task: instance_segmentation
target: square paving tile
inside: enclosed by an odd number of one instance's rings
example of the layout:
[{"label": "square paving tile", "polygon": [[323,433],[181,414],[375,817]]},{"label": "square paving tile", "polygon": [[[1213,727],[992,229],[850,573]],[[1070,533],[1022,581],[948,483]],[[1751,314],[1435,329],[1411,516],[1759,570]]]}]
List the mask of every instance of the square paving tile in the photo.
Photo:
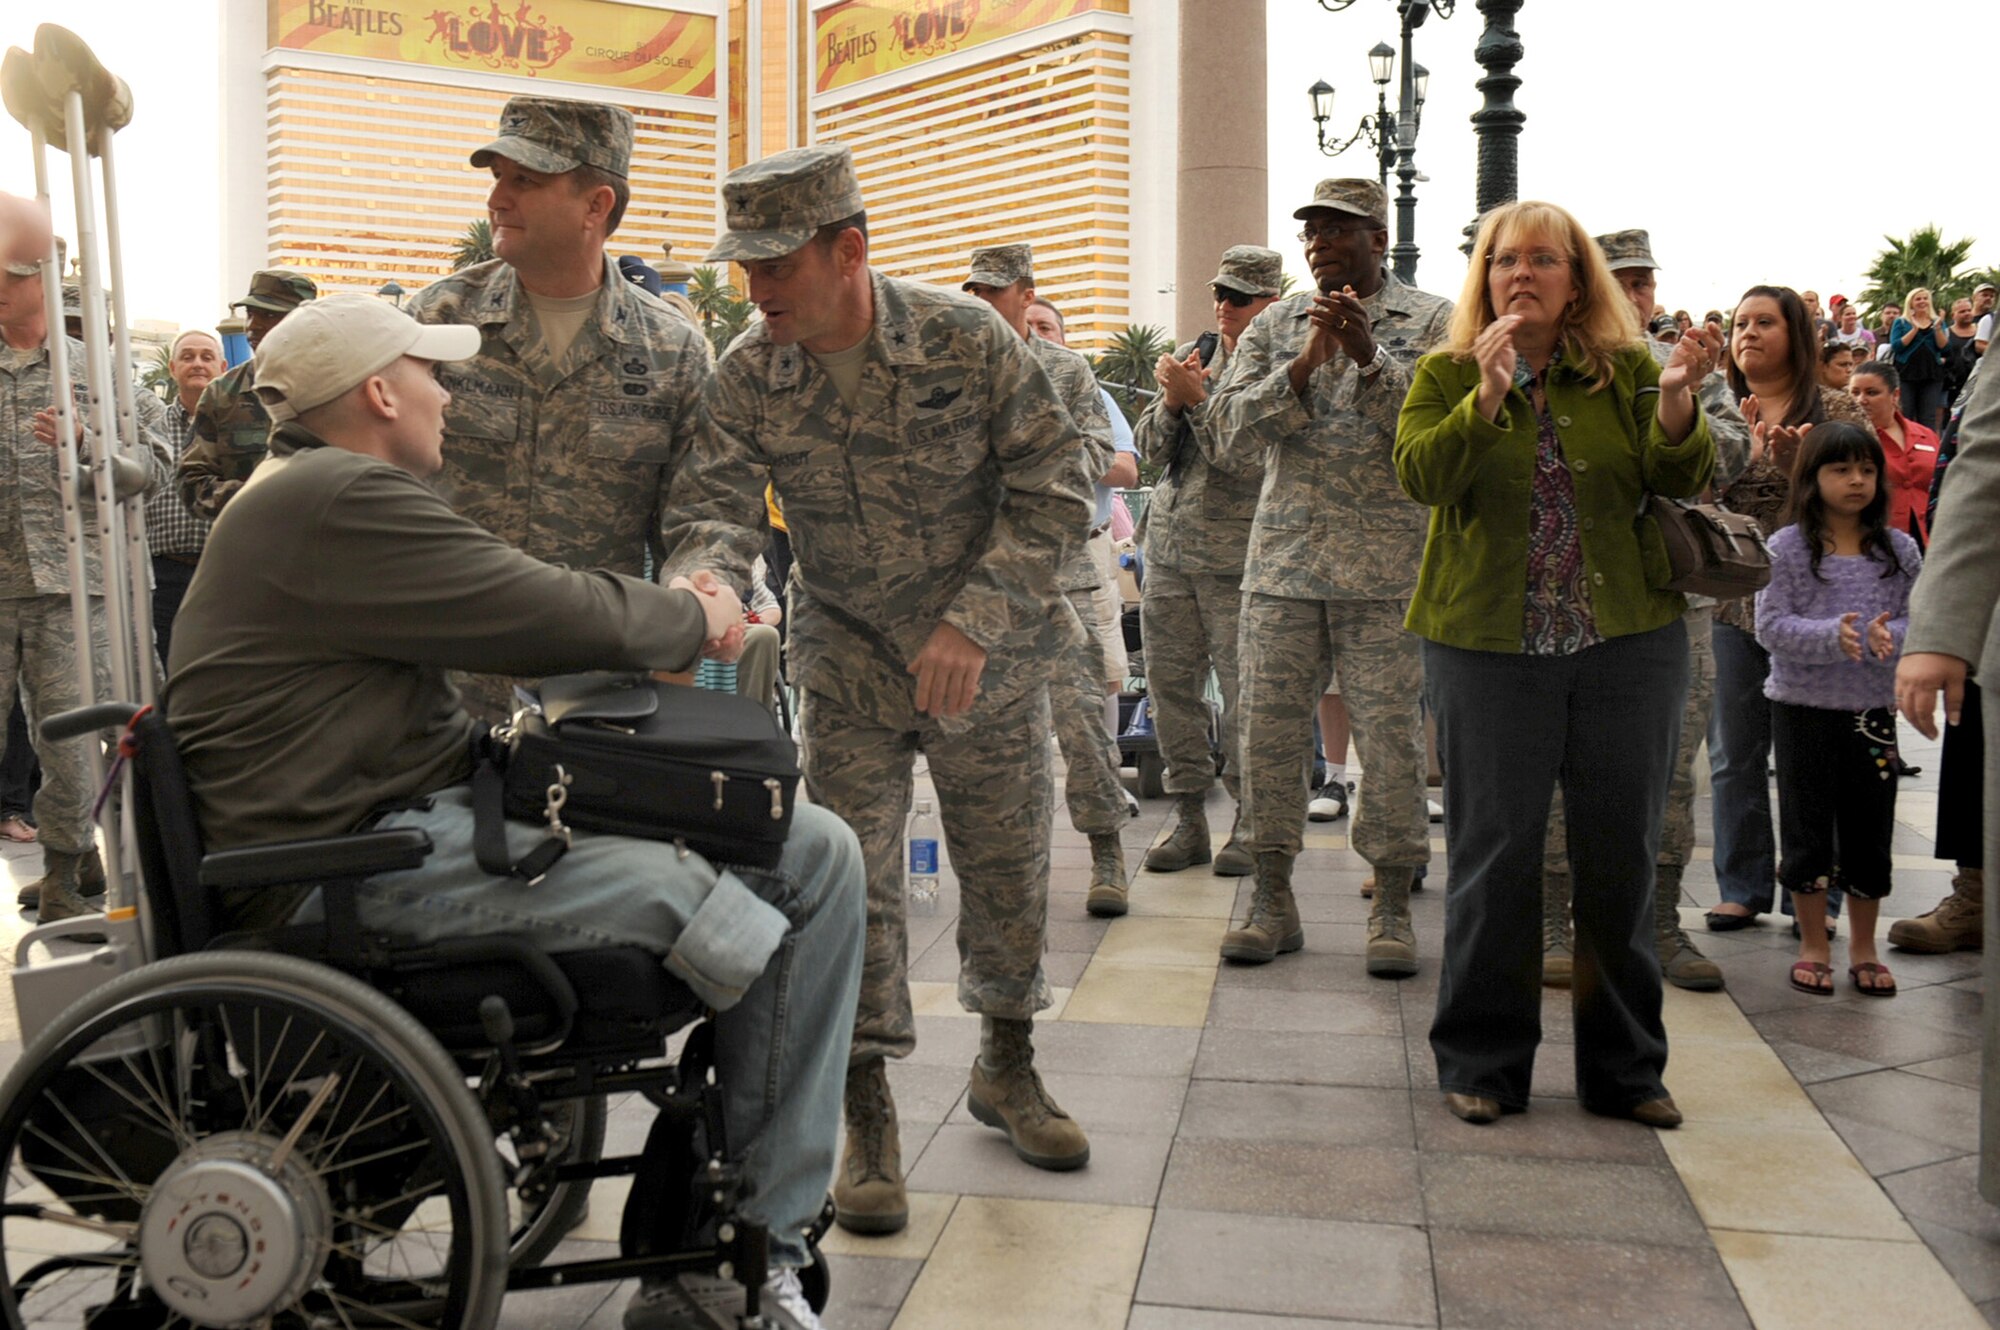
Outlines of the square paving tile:
[{"label": "square paving tile", "polygon": [[1103,1075],[1124,1075],[1148,1077],[1186,1077],[1192,1070],[1201,1033],[1193,1029],[1065,1021],[1038,1024],[1033,1032],[1037,1066],[1045,1075],[1053,1071],[1072,1071]]},{"label": "square paving tile", "polygon": [[[1224,962],[1217,971],[1216,984],[1218,990],[1241,988],[1291,991],[1370,992],[1384,988],[1384,980],[1366,975],[1360,954],[1336,954],[1322,950],[1310,949],[1282,957],[1267,965],[1248,965]],[[1407,981],[1397,987],[1408,987]]]},{"label": "square paving tile", "polygon": [[956,1195],[910,1191],[909,1196],[910,1215],[908,1225],[899,1233],[887,1235],[855,1235],[835,1225],[822,1240],[822,1250],[831,1256],[922,1261],[928,1257],[959,1199]]},{"label": "square paving tile", "polygon": [[1129,916],[1113,921],[1096,950],[1096,960],[1136,966],[1151,965],[1213,969],[1217,963],[1221,939],[1229,926],[1224,918],[1152,918]]},{"label": "square paving tile", "polygon": [[1443,1228],[1674,1246],[1706,1246],[1708,1234],[1673,1169],[1581,1161],[1425,1153],[1422,1157],[1422,1178],[1427,1214],[1434,1231]]},{"label": "square paving tile", "polygon": [[1610,1326],[1645,1327],[1649,1330],[1719,1330],[1750,1325],[1721,1262],[1705,1247],[1682,1248],[1612,1242],[1440,1230],[1431,1235],[1443,1326],[1468,1330],[1597,1330]]},{"label": "square paving tile", "polygon": [[827,1325],[845,1327],[872,1319],[885,1324],[892,1321],[925,1263],[919,1259],[830,1254],[831,1293],[823,1318]]},{"label": "square paving tile", "polygon": [[1003,1132],[981,1125],[941,1127],[908,1176],[909,1187],[917,1190],[1101,1205],[1149,1207],[1155,1203],[1172,1140],[1170,1135],[1125,1135],[1089,1130],[1091,1157],[1085,1168],[1059,1173],[1033,1167],[1015,1156]]},{"label": "square paving tile", "polygon": [[1233,988],[1215,992],[1205,1022],[1212,1029],[1236,1028],[1275,1032],[1290,1031],[1347,1035],[1401,1036],[1403,1025],[1400,1002],[1394,989],[1379,988],[1356,993],[1321,993]]},{"label": "square paving tile", "polygon": [[1869,1172],[1878,1178],[1959,1157],[1963,1152],[1956,1148],[1890,1128],[1880,1126],[1835,1112],[1825,1112],[1826,1120]]},{"label": "square paving tile", "polygon": [[1317,1316],[1409,1325],[1436,1325],[1429,1250],[1422,1230],[1410,1227],[1161,1209],[1156,1214],[1137,1293],[1141,1302],[1287,1316]]},{"label": "square paving tile", "polygon": [[1758,1326],[1810,1328],[1814,1330],[1880,1330],[1887,1320],[1928,1330],[1973,1330],[1986,1324],[1982,1316],[1924,1244],[1718,1231],[1714,1244],[1747,1310]]},{"label": "square paving tile", "polygon": [[1704,1222],[1711,1228],[1858,1238],[1889,1238],[1904,1230],[1896,1208],[1838,1135],[1824,1128],[1789,1130],[1730,1124],[1707,1124],[1695,1119],[1679,1130],[1659,1133],[1663,1147]]},{"label": "square paving tile", "polygon": [[1892,1069],[1813,1086],[1809,1092],[1817,1104],[1825,1111],[1910,1135],[1964,1152],[1978,1150],[1978,1091]]},{"label": "square paving tile", "polygon": [[[1784,1039],[1890,1067],[1948,1057],[1978,1048],[1977,1030],[1948,1033],[1921,1022],[1863,1011],[1851,1004],[1824,1004],[1821,1008],[1768,1013],[1753,1018],[1758,1030],[1768,1039]],[[1855,999],[1886,1008],[1901,1000],[1897,999]]]},{"label": "square paving tile", "polygon": [[[1056,1102],[1093,1136],[1101,1133],[1173,1136],[1182,1116],[1182,1105],[1190,1082],[1182,1078],[1100,1075],[1070,1071],[1048,1071],[1043,1074],[1044,1084]],[[974,1126],[978,1125],[962,1097],[948,1120],[953,1126]]]},{"label": "square paving tile", "polygon": [[1212,1029],[1203,1032],[1194,1074],[1201,1079],[1356,1085],[1389,1088],[1407,1087],[1409,1079],[1404,1042],[1397,1037]]},{"label": "square paving tile", "polygon": [[1123,1330],[1146,1245],[1151,1213],[1143,1209],[966,1196],[960,1203],[928,1263],[915,1282],[894,1325],[900,1330],[970,1330],[971,1326],[1018,1330]]},{"label": "square paving tile", "polygon": [[1904,1072],[1975,1089],[1979,1088],[1981,1056],[1978,1052],[1969,1052],[1951,1057],[1907,1065],[1900,1069]]},{"label": "square paving tile", "polygon": [[1415,1150],[1309,1145],[1264,1141],[1182,1139],[1174,1144],[1158,1203],[1167,1209],[1219,1211],[1313,1219],[1420,1225],[1425,1218]]},{"label": "square paving tile", "polygon": [[1200,1030],[1209,1006],[1215,975],[1214,965],[1174,966],[1108,961],[1101,954],[1090,961],[1065,1007],[1062,1018],[1070,1021],[1165,1026]]},{"label": "square paving tile", "polygon": [[1218,1140],[1291,1143],[1321,1146],[1377,1146],[1406,1149],[1414,1145],[1409,1096],[1401,1090],[1351,1087],[1196,1080],[1189,1084],[1177,1136],[1178,1143]]},{"label": "square paving tile", "polygon": [[1380,1323],[1280,1317],[1150,1305],[1141,1303],[1134,1306],[1127,1330],[1380,1330]]}]

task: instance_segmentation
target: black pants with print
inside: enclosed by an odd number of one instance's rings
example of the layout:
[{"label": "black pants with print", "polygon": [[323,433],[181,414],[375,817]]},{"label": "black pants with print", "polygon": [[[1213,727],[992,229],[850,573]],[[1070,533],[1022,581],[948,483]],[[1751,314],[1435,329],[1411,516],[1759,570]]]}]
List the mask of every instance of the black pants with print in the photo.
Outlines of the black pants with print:
[{"label": "black pants with print", "polygon": [[1781,885],[1796,893],[1822,891],[1835,882],[1857,898],[1882,899],[1891,892],[1891,851],[1896,807],[1896,733],[1894,713],[1885,707],[1856,712],[1772,702],[1772,735],[1778,778]]}]

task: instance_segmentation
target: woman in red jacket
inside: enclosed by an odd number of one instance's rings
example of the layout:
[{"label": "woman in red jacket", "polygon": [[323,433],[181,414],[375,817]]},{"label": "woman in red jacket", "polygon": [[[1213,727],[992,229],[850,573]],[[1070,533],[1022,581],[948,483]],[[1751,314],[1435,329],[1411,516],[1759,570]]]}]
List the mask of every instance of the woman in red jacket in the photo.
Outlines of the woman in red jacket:
[{"label": "woman in red jacket", "polygon": [[1921,545],[1927,545],[1929,496],[1938,458],[1939,438],[1934,431],[1902,414],[1898,407],[1899,375],[1887,361],[1869,361],[1856,368],[1851,378],[1848,391],[1859,402],[1882,443],[1888,468],[1884,480],[1890,495],[1890,527],[1911,534]]}]

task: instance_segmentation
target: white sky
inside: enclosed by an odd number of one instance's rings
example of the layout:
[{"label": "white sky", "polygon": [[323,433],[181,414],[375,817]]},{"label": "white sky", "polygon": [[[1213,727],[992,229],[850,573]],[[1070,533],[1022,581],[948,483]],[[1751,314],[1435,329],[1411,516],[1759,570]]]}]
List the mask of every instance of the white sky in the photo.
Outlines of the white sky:
[{"label": "white sky", "polygon": [[[1654,234],[1662,302],[1695,310],[1728,305],[1748,284],[1769,281],[1853,296],[1883,239],[1934,221],[1950,239],[1974,235],[1973,263],[2000,266],[2000,144],[1973,145],[1982,125],[1992,134],[2000,4],[1989,0],[1678,0],[1526,0],[1517,24],[1526,50],[1517,102],[1529,116],[1521,142],[1521,193],[1564,204],[1595,232],[1641,225]],[[0,44],[31,44],[34,24],[50,17],[77,31],[132,85],[139,113],[117,140],[131,314],[194,325],[215,320],[217,129],[219,0],[162,8],[145,0],[29,0],[5,6]],[[1272,242],[1290,257],[1297,248],[1290,213],[1323,175],[1374,175],[1365,145],[1334,161],[1316,154],[1305,90],[1318,77],[1338,88],[1333,127],[1344,136],[1375,103],[1364,54],[1378,39],[1397,44],[1394,0],[1362,0],[1334,15],[1312,0],[1268,0]],[[1461,0],[1452,20],[1431,19],[1416,35],[1416,60],[1433,71],[1416,163],[1432,180],[1418,186],[1419,284],[1454,297],[1465,269],[1455,248],[1474,209],[1476,41],[1482,25],[1474,0]],[[0,188],[25,195],[34,189],[25,132],[0,117]]]}]

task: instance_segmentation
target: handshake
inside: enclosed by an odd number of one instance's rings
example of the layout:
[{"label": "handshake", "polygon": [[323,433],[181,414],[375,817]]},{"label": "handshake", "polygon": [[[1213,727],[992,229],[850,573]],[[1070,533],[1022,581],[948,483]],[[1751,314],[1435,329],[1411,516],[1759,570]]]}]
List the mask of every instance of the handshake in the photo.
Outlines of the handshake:
[{"label": "handshake", "polygon": [[668,589],[687,590],[696,596],[705,617],[703,656],[727,663],[735,661],[742,651],[746,622],[742,601],[737,592],[712,571],[700,570],[686,576],[677,576],[668,583]]}]

